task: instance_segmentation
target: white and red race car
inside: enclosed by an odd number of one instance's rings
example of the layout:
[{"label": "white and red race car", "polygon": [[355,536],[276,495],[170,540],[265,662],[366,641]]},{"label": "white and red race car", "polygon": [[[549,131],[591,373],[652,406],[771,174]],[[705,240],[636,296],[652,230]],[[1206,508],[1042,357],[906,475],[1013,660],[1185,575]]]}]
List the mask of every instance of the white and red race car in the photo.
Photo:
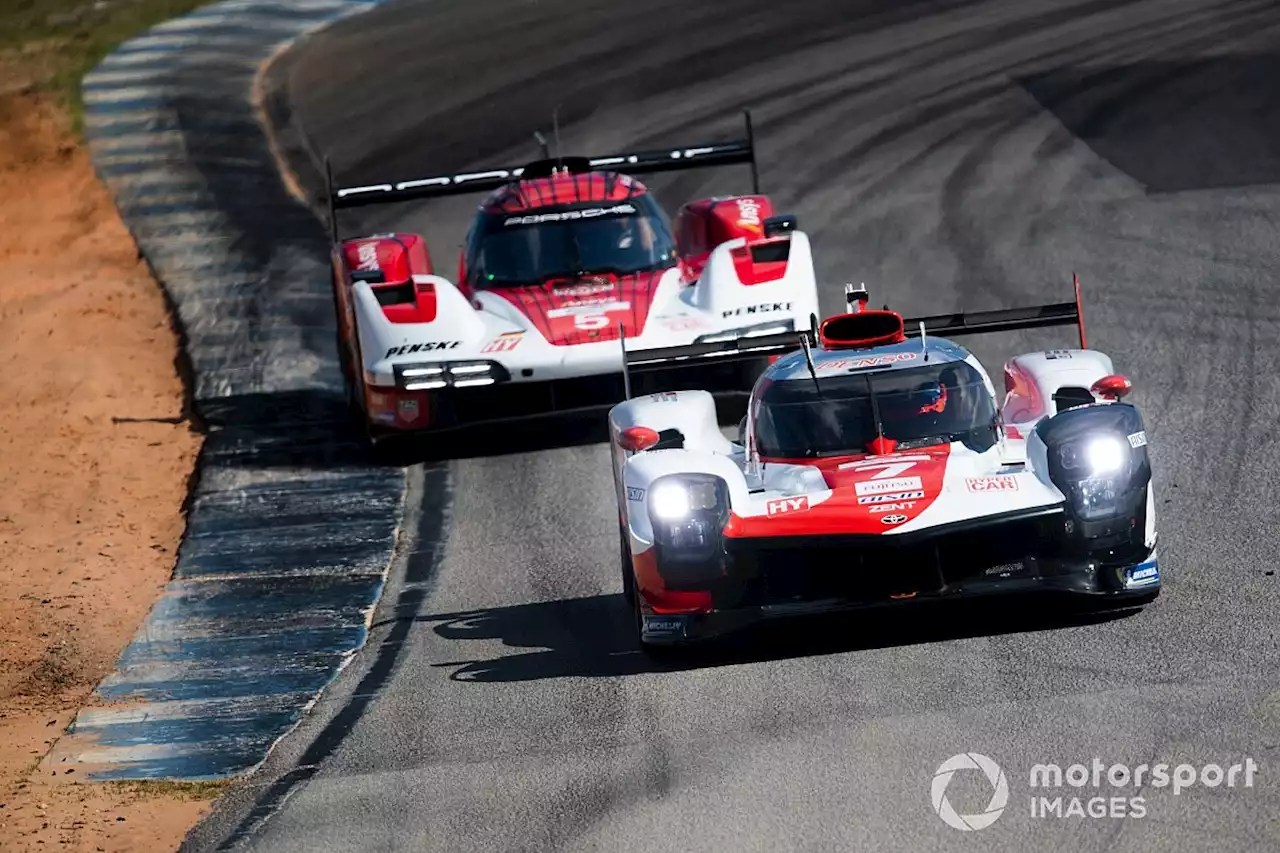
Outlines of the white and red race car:
[{"label": "white and red race car", "polygon": [[[375,443],[393,435],[550,413],[605,407],[624,397],[623,353],[772,334],[806,327],[819,308],[810,241],[792,216],[776,216],[769,198],[759,193],[749,115],[746,140],[595,158],[567,157],[540,160],[518,169],[500,169],[333,190],[329,192],[333,225],[332,279],[338,322],[338,346],[349,397]],[[489,190],[468,231],[456,284],[435,273],[424,239],[415,233],[381,234],[338,240],[335,209]],[[628,174],[723,165],[749,162],[756,187],[752,195],[700,199],[682,206],[673,225],[647,188]],[[761,364],[714,369],[673,362],[669,370],[646,374],[640,390],[691,387],[748,392]]]},{"label": "white and red race car", "polygon": [[[608,416],[619,514],[623,583],[643,648],[690,644],[765,618],[935,598],[1015,591],[1057,591],[1125,607],[1153,598],[1160,590],[1153,491],[1146,433],[1138,409],[1120,399],[1133,387],[1105,354],[1086,348],[1076,281],[1076,301],[1025,309],[930,317],[905,322],[895,311],[862,310],[866,290],[850,291],[852,312],[829,318],[798,341],[802,348],[771,363],[755,385],[737,443],[721,434],[709,394],[698,390],[636,397],[614,407]],[[1080,348],[1022,354],[1005,363],[1003,403],[979,360],[945,336],[1080,323]],[[730,345],[696,347],[660,355],[712,362],[737,357]],[[795,334],[757,340],[757,353],[795,347]],[[651,367],[653,356],[637,352],[628,356],[628,370]]]}]

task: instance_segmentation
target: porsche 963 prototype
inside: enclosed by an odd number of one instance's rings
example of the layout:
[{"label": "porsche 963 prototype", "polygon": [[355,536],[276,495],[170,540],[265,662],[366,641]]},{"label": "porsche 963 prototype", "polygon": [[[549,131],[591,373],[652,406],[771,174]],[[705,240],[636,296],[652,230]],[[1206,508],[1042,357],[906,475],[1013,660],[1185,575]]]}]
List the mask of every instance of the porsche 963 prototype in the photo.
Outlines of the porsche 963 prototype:
[{"label": "porsche 963 prototype", "polygon": [[[595,157],[549,157],[518,168],[499,168],[329,190],[333,228],[332,283],[338,322],[338,348],[349,400],[374,442],[396,435],[548,413],[607,408],[622,394],[622,343],[634,351],[765,335],[802,328],[818,304],[809,240],[792,215],[776,215],[770,199],[759,192],[750,115],[745,140]],[[340,239],[337,226],[338,209],[488,190],[466,234],[456,284],[435,273],[424,239],[416,233],[390,233]],[[679,209],[674,226],[647,187],[631,175],[732,164],[752,165],[753,194],[696,199]],[[701,366],[692,374],[679,363],[647,380],[651,390],[688,387],[747,393],[761,365]]]}]

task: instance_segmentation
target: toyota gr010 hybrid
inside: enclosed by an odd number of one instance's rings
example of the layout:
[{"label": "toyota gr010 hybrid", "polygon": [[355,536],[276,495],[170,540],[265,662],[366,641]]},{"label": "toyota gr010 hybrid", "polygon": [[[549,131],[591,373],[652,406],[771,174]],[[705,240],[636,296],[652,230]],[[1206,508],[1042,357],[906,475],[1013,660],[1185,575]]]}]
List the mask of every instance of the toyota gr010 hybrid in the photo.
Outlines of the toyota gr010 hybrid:
[{"label": "toyota gr010 hybrid", "polygon": [[[401,433],[451,428],[473,423],[609,406],[622,396],[622,346],[637,351],[771,334],[803,327],[818,305],[810,243],[793,216],[776,215],[769,197],[759,194],[749,114],[744,141],[591,158],[563,157],[538,161],[525,166],[330,190],[334,239],[332,279],[338,320],[338,348],[349,397],[374,442]],[[434,272],[424,239],[419,234],[397,233],[338,239],[335,209],[489,190],[470,223],[455,284]],[[754,194],[700,199],[684,204],[672,223],[647,187],[631,174],[734,164],[751,164]],[[682,363],[646,377],[650,391],[684,386],[747,393],[763,363],[687,371]]]},{"label": "toyota gr010 hybrid", "polygon": [[[754,387],[737,443],[726,439],[718,428],[710,395],[697,390],[637,396],[615,406],[608,416],[620,525],[623,583],[643,647],[691,643],[764,618],[916,600],[1035,590],[1075,593],[1123,606],[1150,601],[1160,589],[1148,440],[1138,409],[1122,399],[1132,388],[1105,354],[1086,348],[1077,281],[1075,301],[1033,308],[931,317],[908,321],[890,310],[864,310],[866,290],[850,291],[851,312],[811,324],[811,332],[756,340],[754,353],[793,350],[767,367]],[[1005,363],[1003,401],[979,360],[949,336],[1078,322],[1081,348],[1021,354]],[[629,370],[652,369],[655,361],[676,358],[695,363],[740,355],[728,344],[628,356]]]}]

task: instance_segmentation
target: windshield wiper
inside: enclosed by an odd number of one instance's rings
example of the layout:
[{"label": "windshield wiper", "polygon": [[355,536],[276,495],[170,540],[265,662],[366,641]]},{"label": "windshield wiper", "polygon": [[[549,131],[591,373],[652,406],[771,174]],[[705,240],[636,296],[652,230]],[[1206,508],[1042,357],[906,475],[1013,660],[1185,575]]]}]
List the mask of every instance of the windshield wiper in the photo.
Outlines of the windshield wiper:
[{"label": "windshield wiper", "polygon": [[527,287],[536,285],[537,281],[532,281],[521,279],[485,278],[478,284],[484,289],[503,289],[517,287]]},{"label": "windshield wiper", "polygon": [[949,444],[954,441],[962,440],[961,436],[953,433],[945,433],[899,441],[896,444],[896,448],[901,450],[914,449],[942,444]]},{"label": "windshield wiper", "polygon": [[625,267],[605,265],[593,265],[589,267],[580,265],[574,275],[580,277],[595,275],[612,274],[620,277],[638,274],[642,272],[651,272],[657,269],[667,269],[671,266],[660,266],[660,261],[637,267]]}]

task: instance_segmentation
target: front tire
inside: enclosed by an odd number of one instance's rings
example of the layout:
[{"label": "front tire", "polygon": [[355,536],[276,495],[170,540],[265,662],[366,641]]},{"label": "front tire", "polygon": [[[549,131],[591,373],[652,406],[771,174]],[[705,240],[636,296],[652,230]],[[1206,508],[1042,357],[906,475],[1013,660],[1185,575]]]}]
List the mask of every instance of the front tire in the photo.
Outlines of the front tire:
[{"label": "front tire", "polygon": [[683,661],[689,645],[680,643],[666,644],[648,643],[643,638],[643,614],[641,604],[641,596],[635,588],[633,580],[632,585],[631,608],[635,640],[639,651],[654,664],[671,664]]},{"label": "front tire", "polygon": [[370,456],[375,465],[397,467],[404,467],[412,464],[413,436],[395,431],[374,430],[370,425],[366,433],[366,444],[369,449]]},{"label": "front tire", "polygon": [[362,392],[349,351],[340,329],[335,334],[335,340],[338,353],[340,369],[344,385],[344,393],[351,423],[367,440],[370,426],[363,405]]},{"label": "front tire", "polygon": [[634,577],[634,572],[629,541],[629,536],[625,528],[620,525],[619,532],[620,560],[620,572],[622,577],[623,593],[624,599],[630,608],[636,607],[636,595]]}]

